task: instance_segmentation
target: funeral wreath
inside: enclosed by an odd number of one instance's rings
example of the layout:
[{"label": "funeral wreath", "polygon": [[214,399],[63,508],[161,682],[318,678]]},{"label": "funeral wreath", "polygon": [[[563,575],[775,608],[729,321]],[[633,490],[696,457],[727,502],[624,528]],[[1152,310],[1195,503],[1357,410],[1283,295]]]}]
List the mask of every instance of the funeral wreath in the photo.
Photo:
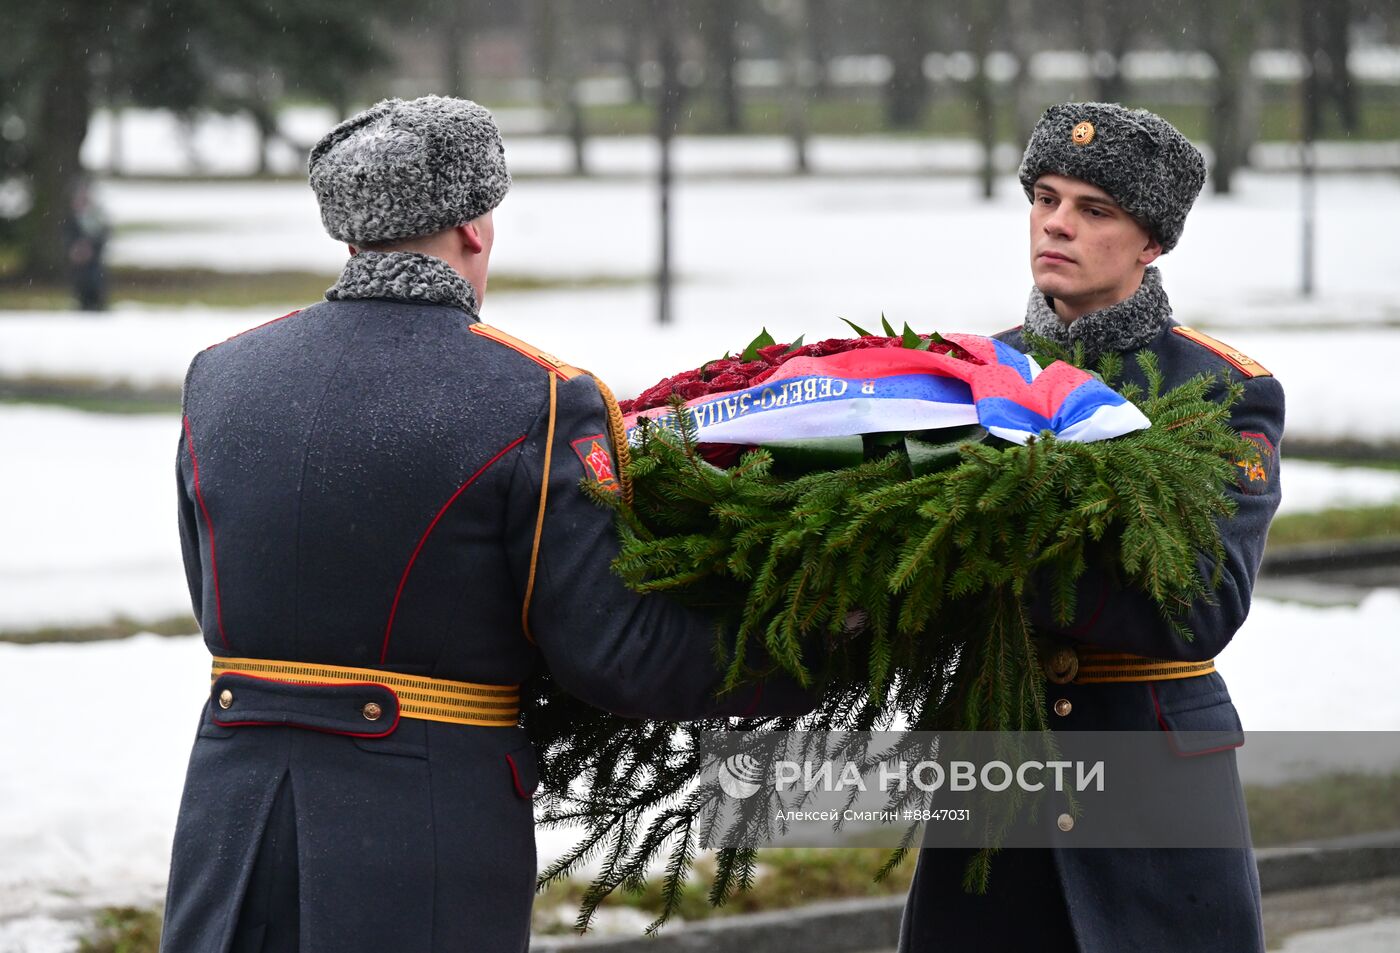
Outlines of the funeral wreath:
[{"label": "funeral wreath", "polygon": [[[714,818],[724,794],[704,773],[708,757],[695,742],[701,733],[741,728],[759,751],[764,735],[801,728],[813,737],[849,738],[898,724],[912,731],[1047,732],[1041,650],[1024,608],[1032,597],[1047,600],[1058,620],[1072,617],[1077,579],[1090,567],[1150,596],[1184,640],[1192,636],[1176,619],[1195,600],[1209,597],[1214,582],[1200,567],[1222,563],[1218,522],[1233,512],[1225,490],[1253,450],[1228,424],[1238,385],[1211,400],[1214,379],[1203,375],[1165,393],[1151,354],[1138,357],[1148,387],[1114,389],[1124,368],[1112,354],[1093,366],[1040,340],[1028,356],[986,337],[898,332],[886,322],[881,336],[854,326],[855,338],[780,345],[765,333],[744,349],[670,378],[623,405],[631,459],[622,462],[626,495],[589,487],[599,503],[616,509],[623,548],[613,568],[638,592],[665,592],[717,618],[716,650],[731,690],[758,677],[788,677],[813,690],[817,707],[803,718],[677,723],[632,721],[594,710],[540,680],[527,726],[541,753],[542,823],[583,827],[586,836],[540,875],[542,884],[569,876],[591,859],[599,862],[577,919],[581,930],[613,890],[642,890],[651,868],[664,860],[663,910],[652,929],[671,917],[699,849],[719,848],[710,898],[716,905],[752,882],[757,854],[752,847],[713,840]],[[969,890],[986,883],[990,849],[969,870]],[[912,826],[884,872],[901,860],[916,831]],[[992,829],[1015,821],[1005,816],[986,819]]]}]

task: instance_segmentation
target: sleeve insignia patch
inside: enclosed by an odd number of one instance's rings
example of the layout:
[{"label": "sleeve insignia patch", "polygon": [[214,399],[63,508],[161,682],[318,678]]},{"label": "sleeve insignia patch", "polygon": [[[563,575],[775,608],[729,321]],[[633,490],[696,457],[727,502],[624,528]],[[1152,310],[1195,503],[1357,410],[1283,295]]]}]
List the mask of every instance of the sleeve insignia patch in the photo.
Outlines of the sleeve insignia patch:
[{"label": "sleeve insignia patch", "polygon": [[612,456],[608,448],[608,437],[604,434],[600,433],[571,441],[571,445],[582,464],[587,478],[597,482],[605,489],[616,492],[621,490]]},{"label": "sleeve insignia patch", "polygon": [[1241,436],[1252,445],[1254,449],[1233,462],[1239,470],[1238,481],[1243,492],[1251,494],[1263,494],[1269,492],[1276,468],[1276,454],[1274,446],[1266,435],[1256,432],[1242,432]]}]

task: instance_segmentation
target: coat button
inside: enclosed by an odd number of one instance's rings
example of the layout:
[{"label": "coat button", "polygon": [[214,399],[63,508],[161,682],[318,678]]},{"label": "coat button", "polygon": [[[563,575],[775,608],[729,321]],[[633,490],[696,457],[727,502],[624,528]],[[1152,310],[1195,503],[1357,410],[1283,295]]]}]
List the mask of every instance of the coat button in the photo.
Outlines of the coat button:
[{"label": "coat button", "polygon": [[1071,702],[1067,699],[1061,698],[1054,702],[1054,710],[1057,715],[1061,717],[1067,717],[1071,712],[1073,707]]},{"label": "coat button", "polygon": [[230,708],[233,702],[233,694],[231,690],[226,688],[222,690],[218,697],[218,703],[222,709],[226,709]]},{"label": "coat button", "polygon": [[371,721],[376,721],[382,716],[383,712],[382,706],[375,702],[368,702],[362,708],[362,713],[365,719]]},{"label": "coat button", "polygon": [[1072,830],[1075,822],[1073,817],[1067,813],[1061,813],[1057,819],[1057,825],[1060,830],[1064,832],[1068,832]]}]

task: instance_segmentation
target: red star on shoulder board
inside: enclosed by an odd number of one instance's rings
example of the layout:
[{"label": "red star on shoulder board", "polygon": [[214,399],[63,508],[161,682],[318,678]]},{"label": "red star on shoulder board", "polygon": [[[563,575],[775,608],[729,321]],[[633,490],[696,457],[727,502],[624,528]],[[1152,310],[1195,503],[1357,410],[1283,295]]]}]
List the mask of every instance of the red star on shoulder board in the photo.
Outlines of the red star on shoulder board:
[{"label": "red star on shoulder board", "polygon": [[600,484],[603,488],[613,492],[619,492],[621,487],[617,479],[615,466],[606,435],[601,433],[572,440],[571,445],[583,466],[586,477]]}]

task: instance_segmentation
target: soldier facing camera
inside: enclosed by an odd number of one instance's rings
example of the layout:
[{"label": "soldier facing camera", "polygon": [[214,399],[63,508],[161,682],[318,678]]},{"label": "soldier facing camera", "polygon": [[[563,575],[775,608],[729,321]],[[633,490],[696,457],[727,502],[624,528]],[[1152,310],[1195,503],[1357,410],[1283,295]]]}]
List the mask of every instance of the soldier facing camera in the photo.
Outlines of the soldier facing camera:
[{"label": "soldier facing camera", "polygon": [[[1079,581],[1074,619],[1057,619],[1044,586],[1027,608],[1045,659],[1047,721],[1056,731],[1142,731],[1167,736],[1168,777],[1190,777],[1197,804],[1234,805],[1232,848],[1076,849],[1075,817],[1068,812],[1040,817],[1050,848],[1008,850],[994,862],[987,894],[967,894],[962,887],[966,851],[923,849],[903,919],[900,950],[1168,951],[1264,952],[1259,885],[1233,749],[1243,742],[1239,717],[1213,661],[1247,617],[1269,525],[1280,501],[1278,458],[1284,415],[1283,389],[1265,368],[1245,354],[1175,321],[1155,260],[1175,247],[1206,175],[1203,157],[1179,131],[1155,114],[1105,103],[1067,103],[1049,108],[1033,131],[1018,174],[1029,201],[1032,289],[1023,325],[997,337],[1027,351],[1026,333],[1069,349],[1082,346],[1088,359],[1121,354],[1125,383],[1147,385],[1135,357],[1153,354],[1168,390],[1202,373],[1215,376],[1215,400],[1237,381],[1244,393],[1232,410],[1232,425],[1256,451],[1238,464],[1237,483],[1228,491],[1237,511],[1220,526],[1226,559],[1217,568],[1201,553],[1206,572],[1221,570],[1215,590],[1180,614],[1192,640],[1183,640],[1151,598],[1091,569]],[[1224,744],[1193,745],[1188,738],[1226,739]]]}]

